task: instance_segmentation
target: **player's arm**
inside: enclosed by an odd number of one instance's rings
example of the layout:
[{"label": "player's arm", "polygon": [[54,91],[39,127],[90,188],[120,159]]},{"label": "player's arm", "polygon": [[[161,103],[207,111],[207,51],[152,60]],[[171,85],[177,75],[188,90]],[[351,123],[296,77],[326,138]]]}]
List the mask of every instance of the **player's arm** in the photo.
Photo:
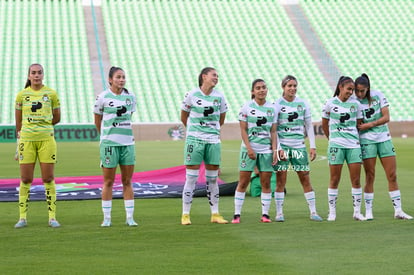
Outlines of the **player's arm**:
[{"label": "player's arm", "polygon": [[256,159],[256,154],[254,150],[252,148],[249,140],[248,133],[248,123],[245,121],[240,121],[239,124],[240,124],[241,136],[242,140],[246,147],[248,156],[251,159]]},{"label": "player's arm", "polygon": [[15,110],[15,119],[16,133],[19,133],[21,131],[22,125],[22,110],[16,109]]},{"label": "player's arm", "polygon": [[278,149],[277,134],[276,129],[277,131],[277,123],[273,123],[270,130],[271,138],[271,144],[273,156],[272,159],[272,165],[276,165],[278,161],[279,157]]},{"label": "player's arm", "polygon": [[60,108],[55,108],[54,110],[53,108],[52,114],[53,116],[52,121],[52,125],[55,125],[60,122],[61,116]]},{"label": "player's arm", "polygon": [[225,112],[220,114],[220,118],[219,121],[221,127],[224,123],[226,114]]},{"label": "player's arm", "polygon": [[189,116],[189,112],[182,110],[181,111],[181,120],[185,127],[187,127],[187,121]]},{"label": "player's arm", "polygon": [[362,123],[358,124],[358,129],[361,130],[365,130],[378,126],[388,123],[390,119],[389,110],[388,106],[386,106],[380,109],[382,116],[382,117],[377,120],[370,122],[366,123]]},{"label": "player's arm", "polygon": [[101,133],[101,128],[102,118],[103,116],[99,114],[96,114],[95,112],[94,117],[94,123],[99,134]]},{"label": "player's arm", "polygon": [[322,128],[325,135],[329,140],[329,119],[325,118],[322,118]]}]

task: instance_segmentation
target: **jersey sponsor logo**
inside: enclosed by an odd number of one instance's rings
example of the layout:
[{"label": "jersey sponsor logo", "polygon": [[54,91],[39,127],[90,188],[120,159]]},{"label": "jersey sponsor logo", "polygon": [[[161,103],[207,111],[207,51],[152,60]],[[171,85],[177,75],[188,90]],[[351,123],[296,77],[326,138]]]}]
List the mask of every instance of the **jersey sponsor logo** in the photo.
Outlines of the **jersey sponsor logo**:
[{"label": "jersey sponsor logo", "polygon": [[364,112],[365,116],[367,119],[371,118],[371,116],[375,113],[375,109],[373,108],[368,108],[370,109],[365,109]]},{"label": "jersey sponsor logo", "polygon": [[265,124],[267,123],[267,121],[266,117],[260,116],[261,117],[257,117],[256,125],[259,127],[260,127]]},{"label": "jersey sponsor logo", "polygon": [[118,117],[123,116],[121,115],[127,112],[127,108],[124,106],[119,106],[118,108],[117,106],[117,110],[116,113]]},{"label": "jersey sponsor logo", "polygon": [[289,113],[288,114],[288,120],[289,122],[293,122],[293,120],[298,118],[299,116],[297,112],[291,112]]},{"label": "jersey sponsor logo", "polygon": [[209,107],[204,107],[204,111],[203,113],[204,117],[206,117],[210,114],[213,114],[214,112],[214,108],[211,106],[207,106]]},{"label": "jersey sponsor logo", "polygon": [[40,102],[32,102],[31,112],[32,110],[32,112],[36,112],[38,110],[42,108],[42,103]]},{"label": "jersey sponsor logo", "polygon": [[341,113],[340,115],[340,119],[339,119],[341,123],[343,123],[350,119],[350,115],[347,113]]}]

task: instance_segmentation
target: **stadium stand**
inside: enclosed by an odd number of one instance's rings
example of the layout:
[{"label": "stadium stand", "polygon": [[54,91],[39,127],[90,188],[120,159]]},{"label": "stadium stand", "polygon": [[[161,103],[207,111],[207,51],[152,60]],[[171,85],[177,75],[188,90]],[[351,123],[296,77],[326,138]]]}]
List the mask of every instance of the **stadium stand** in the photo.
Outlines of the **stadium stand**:
[{"label": "stadium stand", "polygon": [[[220,76],[218,89],[224,92],[229,102],[227,121],[236,122],[240,106],[250,98],[250,83],[256,78],[264,78],[268,83],[270,101],[278,98],[281,92],[280,81],[287,74],[294,74],[299,80],[298,95],[309,100],[313,111],[313,121],[320,121],[320,109],[323,103],[333,92],[313,57],[298,33],[305,29],[297,30],[285,9],[278,0],[243,0],[238,1],[210,0],[102,0],[103,26],[111,65],[123,67],[127,74],[127,87],[137,95],[139,106],[133,121],[143,123],[178,122],[181,102],[185,92],[197,86],[197,75],[204,66],[216,67]],[[0,2],[0,50],[3,54],[0,63],[3,72],[0,76],[2,103],[0,107],[0,124],[14,124],[14,96],[24,85],[29,63],[42,63],[45,68],[45,83],[58,91],[62,104],[62,123],[91,123],[94,95],[87,38],[96,34],[86,32],[81,0],[58,1],[9,0]],[[414,2],[406,0],[343,0],[339,1],[319,0],[301,0],[299,6],[303,11],[326,51],[342,74],[354,77],[365,71],[371,78],[374,88],[383,91],[391,102],[391,120],[414,120],[414,114],[411,110],[414,101],[411,95],[414,87],[412,46],[414,42]],[[29,16],[35,9],[36,17]]]},{"label": "stadium stand", "polygon": [[179,122],[180,105],[185,92],[197,86],[197,75],[204,66],[213,66],[218,70],[220,77],[218,89],[224,92],[229,103],[229,111],[226,121],[236,121],[240,106],[250,98],[250,83],[256,78],[266,79],[270,88],[269,98],[273,100],[280,96],[280,81],[287,74],[294,74],[299,80],[299,95],[310,100],[317,119],[324,99],[320,94],[330,94],[330,89],[293,27],[282,6],[276,1],[144,1],[140,0],[114,1],[102,1],[102,9],[111,63],[124,67],[127,72],[128,85],[138,96],[139,104],[138,121],[151,122]]},{"label": "stadium stand", "polygon": [[313,27],[318,34],[325,47],[343,74],[356,77],[365,72],[370,76],[373,89],[378,89],[386,94],[391,106],[391,119],[395,121],[414,119],[414,113],[411,109],[414,104],[412,93],[414,89],[413,63],[414,27],[414,1],[394,0],[385,1],[367,0],[343,0],[339,1],[317,0],[302,0],[301,4],[307,15]]},{"label": "stadium stand", "polygon": [[[2,99],[0,124],[14,124],[14,102],[15,96],[24,86],[29,65],[33,63],[39,63],[43,65],[45,70],[45,76],[44,83],[52,88],[56,89],[60,97],[62,106],[62,123],[91,123],[93,118],[91,108],[94,102],[94,95],[92,85],[87,42],[81,1],[50,1],[11,0],[0,2],[0,50],[3,54],[0,63],[2,70],[1,93]],[[32,16],[34,12],[37,16]]]}]

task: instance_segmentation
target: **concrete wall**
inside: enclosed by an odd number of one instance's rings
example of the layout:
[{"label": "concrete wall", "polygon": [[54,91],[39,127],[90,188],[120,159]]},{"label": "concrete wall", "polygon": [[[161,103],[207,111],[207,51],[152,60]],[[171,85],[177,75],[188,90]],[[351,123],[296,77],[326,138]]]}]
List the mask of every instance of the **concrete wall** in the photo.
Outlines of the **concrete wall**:
[{"label": "concrete wall", "polygon": [[[178,130],[175,132],[181,133],[181,137],[183,138],[185,133],[185,129],[181,123],[167,123],[165,124],[136,124],[133,126],[134,132],[135,137],[137,141],[142,140],[171,140],[174,138],[170,136],[172,129]],[[400,137],[404,135],[407,137],[414,137],[414,122],[390,122],[389,125],[390,131],[393,137]],[[238,123],[225,123],[222,128],[222,140],[235,140],[240,139],[240,131]],[[323,132],[321,128],[321,123],[319,122],[314,124],[315,133],[317,137],[323,137]]]}]

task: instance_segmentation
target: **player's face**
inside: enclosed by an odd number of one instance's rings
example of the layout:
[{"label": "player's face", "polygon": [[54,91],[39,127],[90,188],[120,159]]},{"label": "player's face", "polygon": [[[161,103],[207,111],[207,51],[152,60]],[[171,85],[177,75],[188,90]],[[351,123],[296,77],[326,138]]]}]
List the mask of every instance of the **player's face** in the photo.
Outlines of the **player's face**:
[{"label": "player's face", "polygon": [[297,90],[297,82],[294,80],[289,80],[283,88],[283,93],[285,97],[290,98],[294,98],[296,94]]},{"label": "player's face", "polygon": [[348,100],[353,93],[354,89],[354,83],[352,82],[346,82],[348,83],[344,83],[344,85],[339,87],[340,92],[339,95],[344,101]]},{"label": "player's face", "polygon": [[252,93],[254,96],[256,100],[265,100],[268,92],[268,90],[265,82],[260,81],[260,82],[255,83]]},{"label": "player's face", "polygon": [[42,66],[38,65],[32,65],[29,70],[29,73],[28,78],[31,82],[31,85],[36,86],[41,86],[43,81],[44,75]]},{"label": "player's face", "polygon": [[219,76],[218,75],[217,71],[213,70],[212,70],[207,73],[208,74],[203,75],[203,84],[204,84],[211,87],[215,87],[217,85]]},{"label": "player's face", "polygon": [[358,84],[355,89],[355,92],[356,96],[360,99],[364,99],[366,96],[366,92],[367,94],[368,88],[366,86],[359,84]]},{"label": "player's face", "polygon": [[124,88],[126,81],[126,79],[124,71],[120,70],[117,70],[114,74],[112,78],[109,82],[111,83],[111,87],[117,90],[120,90]]}]

